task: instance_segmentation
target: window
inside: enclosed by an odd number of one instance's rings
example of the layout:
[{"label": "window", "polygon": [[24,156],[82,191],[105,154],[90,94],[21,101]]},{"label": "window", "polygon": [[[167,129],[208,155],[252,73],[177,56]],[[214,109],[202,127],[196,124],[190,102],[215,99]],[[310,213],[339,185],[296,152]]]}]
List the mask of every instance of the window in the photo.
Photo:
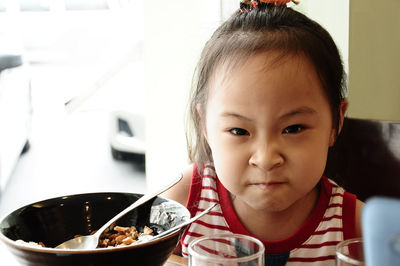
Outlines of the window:
[{"label": "window", "polygon": [[109,9],[109,7],[107,1],[108,0],[65,0],[65,9],[73,11],[74,10],[102,10]]},{"label": "window", "polygon": [[50,0],[20,0],[20,11],[50,11]]}]

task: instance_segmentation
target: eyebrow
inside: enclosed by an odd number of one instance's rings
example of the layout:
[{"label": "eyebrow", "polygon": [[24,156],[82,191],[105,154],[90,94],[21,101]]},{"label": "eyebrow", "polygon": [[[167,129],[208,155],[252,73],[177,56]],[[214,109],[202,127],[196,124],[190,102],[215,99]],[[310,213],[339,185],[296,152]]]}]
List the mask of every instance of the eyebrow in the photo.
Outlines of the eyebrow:
[{"label": "eyebrow", "polygon": [[280,116],[280,119],[285,119],[293,116],[305,114],[308,115],[312,115],[317,113],[316,110],[309,107],[303,106],[290,111],[289,112],[284,114]]},{"label": "eyebrow", "polygon": [[253,122],[253,120],[245,116],[243,116],[239,114],[232,112],[224,112],[219,116],[226,117],[232,117],[243,120],[251,122],[252,120]]},{"label": "eyebrow", "polygon": [[[285,119],[298,115],[304,115],[302,114],[308,115],[312,115],[317,113],[316,110],[306,106],[304,106],[292,110],[280,116],[279,119]],[[224,112],[219,116],[224,117],[231,117],[247,121],[249,121],[250,122],[254,120],[252,119],[234,112]]]}]

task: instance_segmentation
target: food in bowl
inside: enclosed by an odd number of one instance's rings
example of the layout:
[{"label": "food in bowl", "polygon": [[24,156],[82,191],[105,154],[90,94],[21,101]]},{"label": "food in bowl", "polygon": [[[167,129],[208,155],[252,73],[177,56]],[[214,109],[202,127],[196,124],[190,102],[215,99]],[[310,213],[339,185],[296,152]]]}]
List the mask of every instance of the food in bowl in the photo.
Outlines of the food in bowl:
[{"label": "food in bowl", "polygon": [[[181,233],[185,228],[180,229],[160,238],[133,245],[88,250],[54,249],[57,245],[72,238],[77,234],[87,235],[98,229],[111,218],[142,196],[142,194],[126,193],[88,193],[55,198],[38,202],[22,207],[6,216],[0,223],[0,239],[15,256],[22,265],[42,266],[69,265],[101,266],[106,265],[132,265],[133,260],[135,265],[163,266],[178,244]],[[190,219],[190,213],[184,206],[172,200],[156,197],[155,199],[144,204],[117,221],[118,226],[127,227],[134,225],[139,232],[143,232],[146,226],[153,230],[155,235]],[[15,242],[19,239],[26,241],[43,242],[46,247],[37,247],[21,245]]]},{"label": "food in bowl", "polygon": [[153,230],[145,225],[143,232],[139,233],[135,226],[125,227],[120,226],[116,226],[111,230],[103,234],[100,238],[98,248],[117,247],[123,246],[130,245],[137,242],[142,236],[153,236]]},{"label": "food in bowl", "polygon": [[44,242],[37,242],[39,243],[31,241],[27,242],[23,240],[19,239],[15,241],[17,242],[16,243],[20,245],[22,245],[34,247],[40,247],[38,248],[43,247],[44,249],[45,245],[42,243]]},{"label": "food in bowl", "polygon": [[[145,225],[143,233],[138,231],[135,226],[125,227],[119,226],[115,226],[110,230],[102,234],[99,240],[99,244],[98,244],[97,248],[101,248],[120,247],[151,240],[153,235],[153,230],[149,227]],[[38,247],[46,247],[43,242],[39,242],[39,243],[31,241],[27,242],[20,239],[17,239],[16,243],[27,246]],[[73,237],[78,237],[82,235],[76,235]],[[93,234],[97,231],[94,231],[90,234]]]}]

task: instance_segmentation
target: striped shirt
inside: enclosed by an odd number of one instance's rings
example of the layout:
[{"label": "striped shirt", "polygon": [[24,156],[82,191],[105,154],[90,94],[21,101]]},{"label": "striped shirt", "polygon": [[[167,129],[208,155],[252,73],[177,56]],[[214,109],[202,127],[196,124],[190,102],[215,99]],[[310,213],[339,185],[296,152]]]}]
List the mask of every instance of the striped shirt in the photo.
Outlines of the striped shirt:
[{"label": "striped shirt", "polygon": [[[335,265],[335,246],[342,240],[355,237],[355,209],[356,197],[343,189],[326,177],[322,177],[319,199],[315,208],[300,229],[290,237],[281,241],[270,242],[261,240],[265,247],[265,260],[267,265]],[[182,256],[188,256],[188,244],[193,240],[204,235],[235,233],[247,235],[251,235],[241,223],[232,206],[229,193],[218,180],[213,164],[206,164],[200,176],[195,163],[192,178],[187,207],[193,216],[202,211],[215,202],[219,203],[212,211],[191,224],[185,231],[181,239]]]}]

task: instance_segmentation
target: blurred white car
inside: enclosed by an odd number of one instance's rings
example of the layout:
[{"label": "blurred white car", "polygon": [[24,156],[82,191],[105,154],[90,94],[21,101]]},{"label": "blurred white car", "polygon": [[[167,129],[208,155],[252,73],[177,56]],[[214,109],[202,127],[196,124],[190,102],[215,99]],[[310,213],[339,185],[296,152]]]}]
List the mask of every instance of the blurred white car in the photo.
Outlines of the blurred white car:
[{"label": "blurred white car", "polygon": [[32,112],[31,77],[25,55],[25,51],[21,35],[19,31],[19,18],[11,7],[16,1],[0,1],[0,41],[0,139],[0,195],[12,175],[21,154],[25,152],[29,149],[30,145],[29,141],[31,132]]},{"label": "blurred white car", "polygon": [[0,144],[0,189],[3,189],[10,177],[21,154],[29,149],[29,140],[32,114],[30,78],[28,72],[21,55],[13,54],[0,54]]}]

